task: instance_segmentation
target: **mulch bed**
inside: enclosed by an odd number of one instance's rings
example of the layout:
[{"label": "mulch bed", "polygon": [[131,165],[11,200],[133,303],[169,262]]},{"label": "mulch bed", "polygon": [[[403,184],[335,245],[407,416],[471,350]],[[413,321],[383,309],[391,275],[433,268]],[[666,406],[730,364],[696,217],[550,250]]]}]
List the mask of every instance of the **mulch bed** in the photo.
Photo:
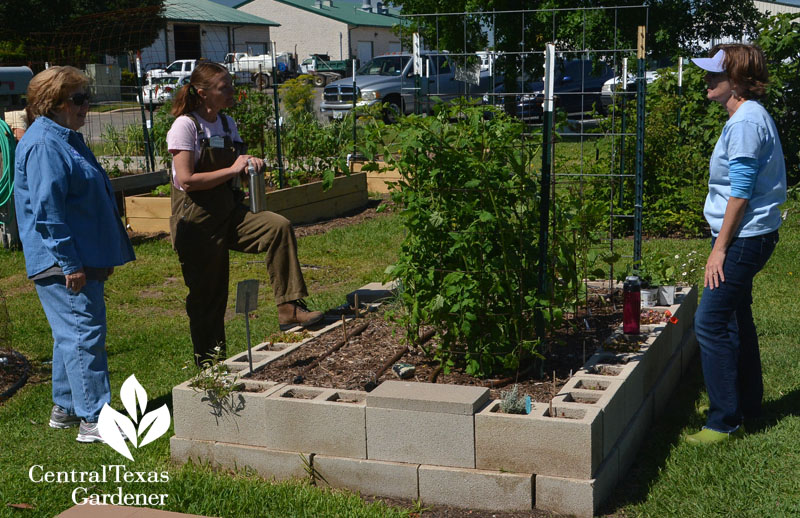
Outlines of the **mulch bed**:
[{"label": "mulch bed", "polygon": [[14,392],[22,386],[30,373],[30,367],[24,356],[17,352],[9,349],[0,348],[0,403],[12,396]]},{"label": "mulch bed", "polygon": [[[358,335],[349,337],[342,347],[323,359],[318,360],[325,352],[344,340],[343,330],[339,327],[308,342],[286,356],[269,364],[252,376],[257,379],[339,389],[370,390],[385,380],[398,379],[391,369],[391,359],[406,348],[405,329],[393,320],[383,308],[346,323],[346,328],[351,331],[366,323],[366,329]],[[492,398],[498,398],[514,384],[518,384],[520,393],[531,396],[533,401],[548,402],[604,341],[621,321],[621,293],[614,293],[612,304],[604,293],[598,291],[589,297],[589,311],[583,310],[550,338],[549,344],[543,352],[546,357],[543,366],[520,373],[508,373],[504,379],[480,379],[467,374],[457,367],[447,374],[441,373],[434,378],[436,383],[482,386],[490,388]],[[439,363],[427,356],[421,347],[409,347],[408,351],[397,361],[413,365],[416,371],[409,381],[430,382]],[[439,337],[435,335],[424,345],[429,351],[439,346]],[[388,365],[388,369],[379,375],[381,368]],[[421,334],[433,330],[423,327]],[[317,360],[317,365],[309,368]]]}]

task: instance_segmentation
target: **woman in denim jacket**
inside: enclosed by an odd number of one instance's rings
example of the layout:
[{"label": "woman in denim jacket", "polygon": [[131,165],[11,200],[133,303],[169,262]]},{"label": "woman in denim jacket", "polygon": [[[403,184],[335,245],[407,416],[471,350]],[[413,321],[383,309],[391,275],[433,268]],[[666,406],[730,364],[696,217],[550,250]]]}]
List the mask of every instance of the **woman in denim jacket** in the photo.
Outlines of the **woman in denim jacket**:
[{"label": "woman in denim jacket", "polygon": [[768,76],[764,53],[754,45],[726,44],[713,47],[709,58],[693,59],[694,63],[706,71],[707,97],[726,108],[729,117],[715,146],[710,163],[709,191],[703,211],[712,231],[712,249],[705,266],[704,291],[695,318],[695,330],[700,347],[703,372],[709,398],[709,407],[706,424],[700,432],[686,437],[687,442],[699,445],[718,443],[744,434],[743,421],[760,415],[763,387],[758,340],[751,309],[753,278],[763,268],[778,242],[778,229],[781,223],[780,205],[786,200],[786,177],[783,153],[774,121],[758,101],[765,93]]},{"label": "woman in denim jacket", "polygon": [[49,424],[54,428],[67,428],[79,425],[77,440],[81,442],[103,442],[96,426],[100,411],[111,400],[106,348],[106,317],[104,297],[104,283],[115,267],[135,259],[134,252],[121,220],[107,175],[77,131],[85,123],[89,105],[88,78],[76,68],[56,65],[38,74],[29,83],[27,113],[31,124],[16,149],[15,172],[15,204],[28,277],[33,281],[53,334],[52,393],[54,403]]}]

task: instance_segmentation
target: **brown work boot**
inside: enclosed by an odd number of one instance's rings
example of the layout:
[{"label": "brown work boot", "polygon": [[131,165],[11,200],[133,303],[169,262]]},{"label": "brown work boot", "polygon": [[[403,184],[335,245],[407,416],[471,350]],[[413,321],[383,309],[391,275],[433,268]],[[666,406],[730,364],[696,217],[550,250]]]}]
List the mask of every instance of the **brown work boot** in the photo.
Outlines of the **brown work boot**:
[{"label": "brown work boot", "polygon": [[281,331],[287,331],[299,326],[303,328],[309,327],[321,321],[324,315],[321,311],[310,311],[302,300],[294,301],[278,305],[278,315],[279,327]]}]

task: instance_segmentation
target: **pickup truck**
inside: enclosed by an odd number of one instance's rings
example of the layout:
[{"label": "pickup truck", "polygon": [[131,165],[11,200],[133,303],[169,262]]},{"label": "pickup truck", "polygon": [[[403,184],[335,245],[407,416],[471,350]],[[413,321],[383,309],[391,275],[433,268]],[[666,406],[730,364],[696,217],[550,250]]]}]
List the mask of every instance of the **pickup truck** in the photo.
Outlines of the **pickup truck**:
[{"label": "pickup truck", "polygon": [[[384,119],[388,122],[393,122],[399,114],[409,114],[415,111],[415,97],[416,79],[413,74],[413,62],[411,53],[390,53],[374,58],[357,70],[355,79],[356,85],[356,106],[367,106],[379,103],[387,103],[388,107],[384,112]],[[482,70],[475,75],[478,84],[473,84],[459,80],[457,68],[447,54],[422,54],[422,69],[427,77],[420,77],[419,109],[430,113],[437,99],[447,102],[461,96],[481,96],[490,89],[491,81],[488,71]],[[340,119],[353,108],[353,78],[348,78],[333,82],[324,88],[323,99],[319,109],[329,120]]]},{"label": "pickup truck", "polygon": [[149,70],[146,74],[146,78],[148,81],[151,79],[167,77],[173,77],[179,79],[183,77],[191,75],[197,61],[196,59],[184,59],[174,61],[167,67],[163,69],[158,68]]}]

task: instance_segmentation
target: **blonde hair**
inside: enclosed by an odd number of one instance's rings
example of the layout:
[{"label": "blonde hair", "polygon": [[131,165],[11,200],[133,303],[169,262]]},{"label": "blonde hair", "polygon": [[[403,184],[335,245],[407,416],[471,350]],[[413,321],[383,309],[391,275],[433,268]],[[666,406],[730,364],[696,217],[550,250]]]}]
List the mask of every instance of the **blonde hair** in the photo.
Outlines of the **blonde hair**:
[{"label": "blonde hair", "polygon": [[86,87],[89,82],[89,78],[74,66],[53,66],[33,77],[28,85],[26,110],[30,124],[40,115],[50,116],[56,110],[62,107],[67,100],[69,93],[81,87]]}]

